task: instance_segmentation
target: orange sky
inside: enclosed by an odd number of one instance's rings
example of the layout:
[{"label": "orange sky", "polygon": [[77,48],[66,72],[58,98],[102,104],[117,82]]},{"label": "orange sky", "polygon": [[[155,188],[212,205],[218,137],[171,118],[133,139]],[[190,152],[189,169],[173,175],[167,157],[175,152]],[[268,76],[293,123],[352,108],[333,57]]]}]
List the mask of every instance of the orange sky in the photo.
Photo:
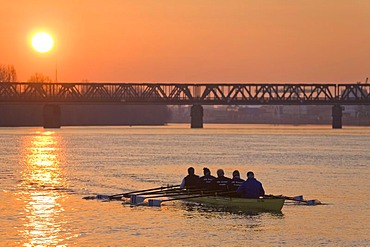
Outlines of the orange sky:
[{"label": "orange sky", "polygon": [[[351,82],[364,81],[370,74],[370,0],[180,0],[67,0],[63,1],[25,0],[0,0],[0,64],[14,65],[17,71],[19,81],[26,81],[33,74],[37,72],[47,75],[54,79],[56,65],[58,66],[58,82],[79,82],[86,79],[92,82],[302,82]],[[32,49],[30,38],[37,31],[48,31],[55,39],[55,46],[52,52],[45,54],[39,54]]]}]

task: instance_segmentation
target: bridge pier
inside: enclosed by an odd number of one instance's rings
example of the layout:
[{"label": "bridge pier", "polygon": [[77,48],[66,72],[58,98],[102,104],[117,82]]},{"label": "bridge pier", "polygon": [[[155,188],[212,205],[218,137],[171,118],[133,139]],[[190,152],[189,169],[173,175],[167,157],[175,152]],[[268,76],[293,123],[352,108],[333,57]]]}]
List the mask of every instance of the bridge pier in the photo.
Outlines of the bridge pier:
[{"label": "bridge pier", "polygon": [[200,105],[196,104],[191,107],[191,128],[203,128],[203,107]]},{"label": "bridge pier", "polygon": [[44,106],[43,111],[43,127],[46,128],[60,128],[61,126],[61,110],[59,105],[53,104],[48,104]]},{"label": "bridge pier", "polygon": [[342,110],[343,110],[341,105],[337,104],[332,107],[332,128],[342,128]]}]

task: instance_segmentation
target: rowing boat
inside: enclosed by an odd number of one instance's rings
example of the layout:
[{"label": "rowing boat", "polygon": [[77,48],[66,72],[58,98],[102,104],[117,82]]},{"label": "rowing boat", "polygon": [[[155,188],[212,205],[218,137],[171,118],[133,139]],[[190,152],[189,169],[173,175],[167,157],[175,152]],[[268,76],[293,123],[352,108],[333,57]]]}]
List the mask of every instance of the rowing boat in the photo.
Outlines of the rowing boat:
[{"label": "rowing boat", "polygon": [[[263,198],[251,199],[232,197],[236,192],[220,191],[204,191],[197,189],[187,190],[179,189],[180,185],[168,185],[165,187],[161,187],[134,191],[112,195],[100,195],[83,197],[86,199],[118,200],[124,200],[123,204],[129,203],[123,198],[130,198],[129,202],[131,206],[144,205],[160,207],[162,202],[173,201],[178,200],[201,203],[202,204],[238,212],[252,212],[256,211],[259,212],[263,211],[278,212],[282,210],[285,200],[291,200],[296,202],[301,205],[318,205],[322,204],[318,199],[310,200],[304,200],[302,195],[293,197],[291,197],[280,195],[267,195]],[[143,201],[148,199],[147,204]]]},{"label": "rowing boat", "polygon": [[249,212],[259,211],[277,212],[281,212],[282,208],[284,204],[285,200],[284,198],[260,198],[256,199],[238,198],[233,197],[213,196],[209,196],[207,197],[199,197],[184,199],[186,201],[194,202],[219,208],[223,208],[234,211]]},{"label": "rowing boat", "polygon": [[[229,195],[235,192],[221,191],[200,191],[198,190],[192,191],[173,189],[155,192],[155,195],[149,195],[149,197],[144,197],[150,193],[142,193],[141,195],[135,194],[130,194],[130,205],[142,205],[145,199],[148,199],[148,206],[156,206],[160,207],[162,202],[179,200],[183,201],[199,203],[209,206],[225,209],[235,212],[259,212],[264,211],[277,212],[281,212],[283,206],[286,198],[282,197],[269,197],[254,199],[235,197]],[[169,198],[167,199],[156,199],[158,198]]]}]

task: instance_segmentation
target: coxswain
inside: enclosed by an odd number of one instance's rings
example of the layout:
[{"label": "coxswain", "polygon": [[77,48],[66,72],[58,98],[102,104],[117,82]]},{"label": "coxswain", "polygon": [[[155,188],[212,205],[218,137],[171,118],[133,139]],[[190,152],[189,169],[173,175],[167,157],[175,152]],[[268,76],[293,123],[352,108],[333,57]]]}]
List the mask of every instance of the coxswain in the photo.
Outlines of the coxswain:
[{"label": "coxswain", "polygon": [[265,195],[265,192],[263,188],[262,183],[255,179],[254,177],[254,173],[251,171],[250,170],[247,174],[247,180],[243,182],[237,190],[236,192],[241,196],[239,197],[248,198],[258,198]]},{"label": "coxswain", "polygon": [[195,175],[195,169],[193,167],[189,167],[188,170],[188,175],[183,179],[181,184],[180,187],[182,189],[193,189],[197,187],[199,182],[199,176],[197,175]]},{"label": "coxswain", "polygon": [[240,186],[245,180],[244,180],[240,178],[240,174],[238,170],[234,170],[236,171],[233,171],[232,176],[233,174],[233,177],[229,182],[227,186],[228,186],[228,190],[231,191],[237,191],[237,190]]},{"label": "coxswain", "polygon": [[224,170],[222,169],[218,169],[217,171],[217,175],[218,177],[214,179],[211,183],[211,189],[214,190],[220,190],[227,191],[228,189],[228,187],[227,186],[231,179],[227,177],[224,176]]},{"label": "coxswain", "polygon": [[215,177],[211,175],[211,172],[206,166],[203,170],[204,176],[200,177],[199,180],[199,187],[200,189],[204,189],[208,190],[211,189],[211,183],[215,178]]}]

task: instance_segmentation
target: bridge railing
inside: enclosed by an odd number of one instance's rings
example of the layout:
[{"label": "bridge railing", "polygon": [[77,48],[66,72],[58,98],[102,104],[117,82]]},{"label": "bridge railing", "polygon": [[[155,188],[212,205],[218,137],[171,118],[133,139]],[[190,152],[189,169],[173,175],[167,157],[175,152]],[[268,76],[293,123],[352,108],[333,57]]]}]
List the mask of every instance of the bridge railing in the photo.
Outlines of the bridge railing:
[{"label": "bridge railing", "polygon": [[2,82],[0,85],[0,102],[47,102],[70,103],[114,103],[137,104],[193,104],[218,105],[277,104],[332,104],[336,103],[347,104],[370,104],[370,84],[273,84],[269,83],[249,84],[242,83],[232,84],[198,84],[176,83],[171,84],[163,83],[50,83],[6,83]]}]

